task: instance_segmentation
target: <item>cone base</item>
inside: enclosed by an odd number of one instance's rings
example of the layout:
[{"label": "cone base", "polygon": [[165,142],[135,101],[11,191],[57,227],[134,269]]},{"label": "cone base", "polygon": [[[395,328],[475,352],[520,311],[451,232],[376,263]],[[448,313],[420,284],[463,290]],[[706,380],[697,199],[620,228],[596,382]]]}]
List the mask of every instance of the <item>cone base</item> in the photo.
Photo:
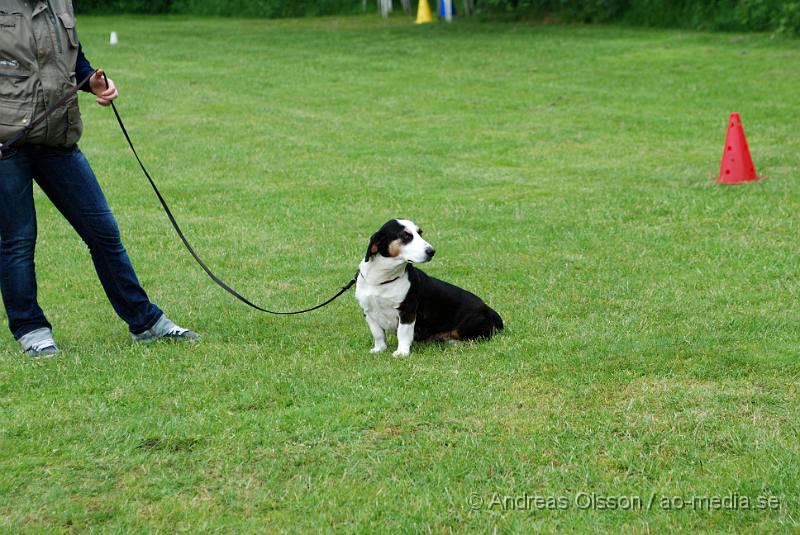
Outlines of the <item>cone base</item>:
[{"label": "cone base", "polygon": [[749,182],[754,182],[766,178],[762,176],[756,176],[752,178],[734,178],[736,179],[728,178],[721,178],[717,180],[717,184],[728,185],[734,185],[741,184]]}]

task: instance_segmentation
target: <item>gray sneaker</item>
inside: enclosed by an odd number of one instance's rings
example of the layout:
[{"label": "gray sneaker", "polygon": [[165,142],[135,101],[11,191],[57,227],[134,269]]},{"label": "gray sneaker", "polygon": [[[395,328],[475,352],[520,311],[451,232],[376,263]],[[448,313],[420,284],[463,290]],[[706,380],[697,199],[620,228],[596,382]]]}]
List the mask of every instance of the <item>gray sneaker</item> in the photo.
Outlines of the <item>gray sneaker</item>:
[{"label": "gray sneaker", "polygon": [[53,338],[51,329],[47,328],[39,328],[24,335],[18,340],[23,351],[27,355],[36,358],[50,358],[57,354],[59,350],[56,345]]},{"label": "gray sneaker", "polygon": [[138,334],[132,334],[133,341],[146,343],[160,338],[164,339],[180,341],[184,340],[191,341],[195,341],[199,339],[199,335],[193,331],[180,327],[166,317],[163,313],[155,324],[150,329]]}]

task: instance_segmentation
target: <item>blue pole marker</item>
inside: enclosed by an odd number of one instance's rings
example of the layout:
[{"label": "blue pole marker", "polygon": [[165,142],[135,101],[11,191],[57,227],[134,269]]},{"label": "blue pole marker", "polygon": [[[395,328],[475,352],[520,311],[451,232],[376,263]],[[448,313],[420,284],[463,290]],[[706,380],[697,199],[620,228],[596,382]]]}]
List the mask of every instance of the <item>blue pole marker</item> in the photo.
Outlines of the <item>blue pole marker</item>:
[{"label": "blue pole marker", "polygon": [[[455,10],[453,0],[439,0],[439,16],[448,20],[450,20],[455,13]],[[449,8],[450,14],[447,13],[447,6],[449,4]]]}]

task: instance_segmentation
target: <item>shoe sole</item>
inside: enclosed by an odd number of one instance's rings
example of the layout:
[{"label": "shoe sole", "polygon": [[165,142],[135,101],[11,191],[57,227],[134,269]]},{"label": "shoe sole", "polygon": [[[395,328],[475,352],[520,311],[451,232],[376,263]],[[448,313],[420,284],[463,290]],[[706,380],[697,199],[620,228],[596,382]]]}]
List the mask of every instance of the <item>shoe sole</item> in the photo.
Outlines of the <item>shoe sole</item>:
[{"label": "shoe sole", "polygon": [[195,338],[183,337],[175,337],[161,336],[159,337],[155,337],[144,339],[133,339],[134,343],[143,344],[150,344],[160,340],[167,341],[172,343],[191,342],[199,342],[199,336]]},{"label": "shoe sole", "polygon": [[26,352],[25,355],[33,359],[49,359],[54,358],[59,354],[59,350],[54,352],[48,353],[30,353]]}]

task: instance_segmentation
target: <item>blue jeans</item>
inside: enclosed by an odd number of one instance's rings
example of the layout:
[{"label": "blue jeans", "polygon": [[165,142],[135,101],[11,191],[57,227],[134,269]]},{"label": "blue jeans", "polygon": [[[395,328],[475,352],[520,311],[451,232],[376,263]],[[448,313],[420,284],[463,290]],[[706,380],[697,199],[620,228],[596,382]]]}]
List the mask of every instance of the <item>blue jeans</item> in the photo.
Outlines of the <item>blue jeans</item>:
[{"label": "blue jeans", "polygon": [[10,329],[16,339],[38,328],[51,327],[38,303],[34,259],[37,227],[32,185],[34,179],[53,204],[73,227],[88,246],[99,279],[114,310],[128,325],[131,332],[140,333],[152,327],[162,314],[158,307],[151,303],[140,285],[120,237],[119,229],[99,184],[88,162],[78,147],[58,148],[33,145],[24,145],[10,150],[0,162],[0,287]]}]

